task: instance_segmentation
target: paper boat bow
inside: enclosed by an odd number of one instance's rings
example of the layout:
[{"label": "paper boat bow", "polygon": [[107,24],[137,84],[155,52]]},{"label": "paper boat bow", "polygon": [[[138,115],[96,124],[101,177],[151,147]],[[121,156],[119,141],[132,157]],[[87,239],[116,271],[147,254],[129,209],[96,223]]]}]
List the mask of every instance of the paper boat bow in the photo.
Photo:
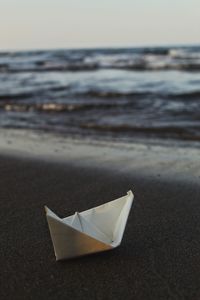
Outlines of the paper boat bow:
[{"label": "paper boat bow", "polygon": [[78,213],[77,211],[74,215],[61,219],[47,207],[45,207],[46,215],[53,244],[56,258],[58,260],[79,256],[112,249],[118,247],[121,243],[129,213],[131,208],[134,196],[131,190],[125,196],[91,209]]}]

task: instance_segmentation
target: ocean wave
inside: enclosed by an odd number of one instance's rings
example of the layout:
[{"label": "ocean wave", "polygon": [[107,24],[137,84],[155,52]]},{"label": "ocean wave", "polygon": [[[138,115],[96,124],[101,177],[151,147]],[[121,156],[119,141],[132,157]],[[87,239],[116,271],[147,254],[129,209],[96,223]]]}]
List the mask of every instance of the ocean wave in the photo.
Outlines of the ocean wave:
[{"label": "ocean wave", "polygon": [[196,91],[189,92],[179,93],[174,93],[166,95],[167,98],[172,99],[191,100],[191,99],[194,100],[199,100],[200,102],[200,91],[198,90]]},{"label": "ocean wave", "polygon": [[[44,98],[45,96],[48,97],[50,93],[51,95],[55,92],[55,96],[57,92],[68,91],[69,91],[70,87],[69,85],[63,85],[65,86],[60,85],[56,86],[50,86],[41,88],[36,86],[35,89],[33,89],[28,92],[10,93],[5,93],[1,94],[0,92],[0,101],[10,101],[25,100],[29,100],[32,98],[39,98],[43,96]],[[51,93],[52,91],[53,93]]]},{"label": "ocean wave", "polygon": [[200,71],[200,63],[189,63],[181,62],[183,63],[174,62],[168,63],[170,62],[166,62],[161,59],[160,60],[150,61],[145,60],[142,62],[134,63],[120,64],[111,66],[111,68],[116,69],[120,69],[136,71],[166,71],[170,70],[185,71],[191,72]]},{"label": "ocean wave", "polygon": [[[75,90],[74,93],[75,95],[80,97],[103,98],[108,99],[127,98],[140,97],[147,96],[147,94],[146,92],[129,92],[111,91],[105,91],[90,89],[91,90],[76,92]],[[149,96],[151,94],[149,93],[148,93]]]},{"label": "ocean wave", "polygon": [[78,50],[71,51],[67,50],[59,51],[27,52],[9,53],[1,54],[0,59],[0,73],[42,72],[69,72],[92,71],[96,71],[100,69],[118,69],[138,71],[176,70],[183,71],[200,71],[200,48],[182,48],[158,47],[156,48],[115,49]]},{"label": "ocean wave", "polygon": [[[165,100],[195,100],[200,101],[200,90],[193,91],[187,92],[168,93],[168,91],[163,92],[147,90],[141,91],[132,91],[128,92],[122,91],[112,91],[89,89],[85,91],[77,91],[76,87],[70,86],[63,85],[65,86],[53,86],[41,89],[40,88],[27,92],[0,94],[0,104],[3,105],[6,103],[16,105],[22,105],[21,101],[26,101],[26,106],[29,107],[34,100],[36,106],[41,104],[37,104],[39,103],[41,98],[45,98],[45,101],[41,106],[46,104],[48,98],[55,99],[50,102],[50,105],[61,106],[65,107],[66,104],[66,110],[68,110],[67,106],[71,99],[77,99],[78,103],[84,101],[84,105],[88,105],[87,101],[93,102],[90,105],[95,107],[98,103],[94,101],[100,101],[99,106],[105,104],[110,106],[111,102],[104,102],[108,100],[115,101],[116,105],[126,104],[126,106],[129,102],[132,106],[136,101],[145,100],[145,99],[150,100],[158,99]],[[59,98],[59,94],[67,102],[63,104],[56,103]],[[69,104],[71,105],[75,105],[78,107],[79,104]]]},{"label": "ocean wave", "polygon": [[164,56],[169,54],[169,49],[164,47],[158,47],[156,48],[143,48],[141,49],[141,53],[146,54],[156,55],[160,55],[158,56],[162,55]]},{"label": "ocean wave", "polygon": [[48,103],[28,104],[22,103],[0,103],[0,110],[3,110],[9,112],[28,112],[33,111],[37,112],[54,113],[72,112],[77,111],[90,110],[95,109],[99,111],[100,110],[106,110],[113,107],[120,106],[119,104],[117,105],[113,103],[101,104],[97,103],[91,104],[83,103],[85,104],[76,104]]},{"label": "ocean wave", "polygon": [[29,98],[33,97],[33,93],[31,92],[25,92],[23,93],[15,93],[7,94],[9,93],[5,94],[0,94],[0,102],[1,100],[5,101],[14,100],[18,100],[18,99],[20,100]]},{"label": "ocean wave", "polygon": [[135,100],[146,99],[172,99],[176,100],[180,99],[181,100],[188,99],[188,100],[192,99],[196,100],[200,99],[200,90],[199,90],[188,92],[178,93],[180,92],[174,93],[168,93],[167,91],[163,92],[158,92],[149,90],[139,91],[121,92],[123,91],[107,91],[95,90],[91,89],[84,92],[85,91],[79,92],[74,92],[74,95],[79,97],[80,98],[84,98],[115,99],[131,99],[129,100],[137,99]]},{"label": "ocean wave", "polygon": [[198,51],[194,51],[196,50],[191,51],[190,49],[177,49],[175,48],[173,49],[174,48],[170,49],[169,48],[168,55],[171,57],[175,59],[179,59],[192,60],[196,60],[200,59],[200,52]]},{"label": "ocean wave", "polygon": [[184,62],[180,63],[176,63],[172,62],[172,63],[165,62],[162,60],[158,60],[160,61],[150,62],[146,61],[140,62],[126,61],[128,62],[116,62],[112,64],[106,65],[104,63],[100,64],[96,63],[87,65],[88,64],[80,64],[58,65],[52,65],[47,66],[44,65],[40,67],[35,66],[33,67],[16,67],[14,68],[7,65],[0,65],[0,73],[22,73],[26,72],[31,73],[38,72],[36,73],[43,72],[73,72],[96,71],[104,69],[111,69],[133,71],[165,71],[172,70],[192,72],[200,72],[200,63],[186,63]]},{"label": "ocean wave", "polygon": [[87,64],[73,63],[65,64],[63,63],[59,64],[55,64],[43,62],[42,62],[29,66],[24,66],[16,65],[18,66],[7,65],[3,65],[5,64],[0,65],[0,73],[21,73],[28,72],[32,73],[37,72],[67,72],[72,71],[70,72],[87,71],[92,71],[96,70],[100,68],[97,63],[91,64]]}]

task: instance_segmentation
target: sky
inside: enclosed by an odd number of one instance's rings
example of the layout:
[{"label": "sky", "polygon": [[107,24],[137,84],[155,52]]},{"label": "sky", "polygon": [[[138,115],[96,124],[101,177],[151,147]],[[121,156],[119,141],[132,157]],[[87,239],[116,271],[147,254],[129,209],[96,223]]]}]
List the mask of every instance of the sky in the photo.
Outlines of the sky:
[{"label": "sky", "polygon": [[61,48],[115,47],[126,47],[159,45],[192,44],[200,44],[200,0],[0,0],[0,50],[19,49],[38,49]]}]

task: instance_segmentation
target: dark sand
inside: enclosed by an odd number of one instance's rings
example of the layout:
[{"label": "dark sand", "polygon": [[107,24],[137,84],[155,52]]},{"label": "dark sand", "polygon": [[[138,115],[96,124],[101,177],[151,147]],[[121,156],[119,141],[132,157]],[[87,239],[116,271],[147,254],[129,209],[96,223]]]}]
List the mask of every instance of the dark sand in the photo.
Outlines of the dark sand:
[{"label": "dark sand", "polygon": [[[109,174],[94,168],[78,168],[68,164],[42,162],[34,160],[0,156],[0,206],[1,221],[0,240],[1,292],[0,299],[149,299],[187,299],[194,300],[200,298],[200,187],[195,184],[183,182],[175,183],[172,179],[164,182],[159,178],[145,178],[133,173],[125,175]],[[62,217],[103,203],[125,194],[129,189],[133,189],[135,194],[135,205],[130,215],[122,244],[119,248],[115,250],[68,261],[56,262],[43,207],[45,203]]]}]

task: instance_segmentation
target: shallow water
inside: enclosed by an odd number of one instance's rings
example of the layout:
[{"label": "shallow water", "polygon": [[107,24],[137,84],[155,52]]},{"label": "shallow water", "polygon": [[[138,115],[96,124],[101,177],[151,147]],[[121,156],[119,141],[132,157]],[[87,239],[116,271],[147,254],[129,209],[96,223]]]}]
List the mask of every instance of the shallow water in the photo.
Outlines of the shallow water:
[{"label": "shallow water", "polygon": [[12,52],[0,53],[0,127],[30,129],[60,132],[70,136],[95,136],[122,139],[132,139],[140,137],[172,138],[186,140],[200,140],[200,47],[159,47],[157,48],[113,49],[74,50],[39,51],[23,52]]}]

